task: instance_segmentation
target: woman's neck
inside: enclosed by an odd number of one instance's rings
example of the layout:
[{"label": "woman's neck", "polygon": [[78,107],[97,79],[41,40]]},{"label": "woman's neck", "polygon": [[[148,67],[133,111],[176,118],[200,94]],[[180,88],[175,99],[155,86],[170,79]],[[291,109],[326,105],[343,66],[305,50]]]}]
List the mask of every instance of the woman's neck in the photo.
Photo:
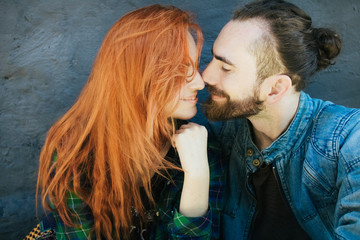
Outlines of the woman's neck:
[{"label": "woman's neck", "polygon": [[171,146],[171,145],[170,141],[166,141],[163,145],[162,149],[160,151],[160,155],[163,157],[165,157],[169,150]]}]

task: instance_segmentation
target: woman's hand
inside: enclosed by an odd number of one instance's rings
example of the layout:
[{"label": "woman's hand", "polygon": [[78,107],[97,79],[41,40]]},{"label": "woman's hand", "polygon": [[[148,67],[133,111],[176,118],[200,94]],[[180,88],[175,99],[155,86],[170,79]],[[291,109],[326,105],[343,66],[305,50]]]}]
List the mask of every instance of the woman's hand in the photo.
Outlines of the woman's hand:
[{"label": "woman's hand", "polygon": [[181,126],[174,136],[175,146],[179,155],[182,167],[184,171],[184,181],[179,210],[182,215],[189,217],[198,217],[203,215],[207,212],[208,208],[209,180],[209,168],[207,154],[207,131],[205,127],[194,123],[191,123]]},{"label": "woman's hand", "polygon": [[208,172],[207,146],[207,131],[205,127],[194,123],[187,123],[189,124],[182,125],[179,130],[176,131],[174,138],[175,146],[179,155],[182,167],[186,174],[196,175],[207,174]]}]

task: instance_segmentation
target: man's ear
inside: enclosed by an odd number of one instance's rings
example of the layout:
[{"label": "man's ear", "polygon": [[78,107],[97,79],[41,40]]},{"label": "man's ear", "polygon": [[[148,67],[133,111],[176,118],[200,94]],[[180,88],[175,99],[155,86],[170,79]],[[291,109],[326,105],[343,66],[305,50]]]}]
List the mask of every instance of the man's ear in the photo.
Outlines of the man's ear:
[{"label": "man's ear", "polygon": [[277,102],[290,91],[291,91],[292,85],[292,81],[290,77],[286,75],[273,75],[264,80],[266,83],[264,85],[267,96],[266,97],[266,101],[269,105],[273,104]]}]

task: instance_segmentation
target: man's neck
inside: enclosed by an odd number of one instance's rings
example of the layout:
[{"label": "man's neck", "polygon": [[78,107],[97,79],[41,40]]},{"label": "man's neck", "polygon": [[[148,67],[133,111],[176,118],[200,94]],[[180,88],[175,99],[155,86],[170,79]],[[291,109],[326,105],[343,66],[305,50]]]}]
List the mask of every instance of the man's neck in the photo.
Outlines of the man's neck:
[{"label": "man's neck", "polygon": [[260,150],[265,148],[269,146],[287,129],[294,117],[296,113],[298,107],[300,94],[296,94],[287,97],[287,98],[276,104],[276,106],[269,106],[261,113],[255,116],[249,118],[253,128],[253,140],[256,145]]}]

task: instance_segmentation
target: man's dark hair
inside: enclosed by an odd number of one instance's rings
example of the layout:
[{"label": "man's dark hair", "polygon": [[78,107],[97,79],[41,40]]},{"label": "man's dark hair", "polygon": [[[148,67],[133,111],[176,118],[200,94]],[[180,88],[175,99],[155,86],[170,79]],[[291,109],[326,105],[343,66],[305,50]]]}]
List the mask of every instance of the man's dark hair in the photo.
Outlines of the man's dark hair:
[{"label": "man's dark hair", "polygon": [[254,20],[263,25],[266,30],[259,39],[254,42],[250,49],[256,56],[258,69],[258,79],[262,80],[274,74],[286,74],[290,76],[298,92],[305,87],[305,81],[311,77],[317,70],[325,69],[330,65],[334,64],[334,58],[340,53],[341,47],[341,41],[337,33],[327,28],[313,28],[311,17],[302,10],[293,4],[280,0],[266,0],[264,1],[256,1],[246,5],[234,13],[232,20],[243,21]]}]

